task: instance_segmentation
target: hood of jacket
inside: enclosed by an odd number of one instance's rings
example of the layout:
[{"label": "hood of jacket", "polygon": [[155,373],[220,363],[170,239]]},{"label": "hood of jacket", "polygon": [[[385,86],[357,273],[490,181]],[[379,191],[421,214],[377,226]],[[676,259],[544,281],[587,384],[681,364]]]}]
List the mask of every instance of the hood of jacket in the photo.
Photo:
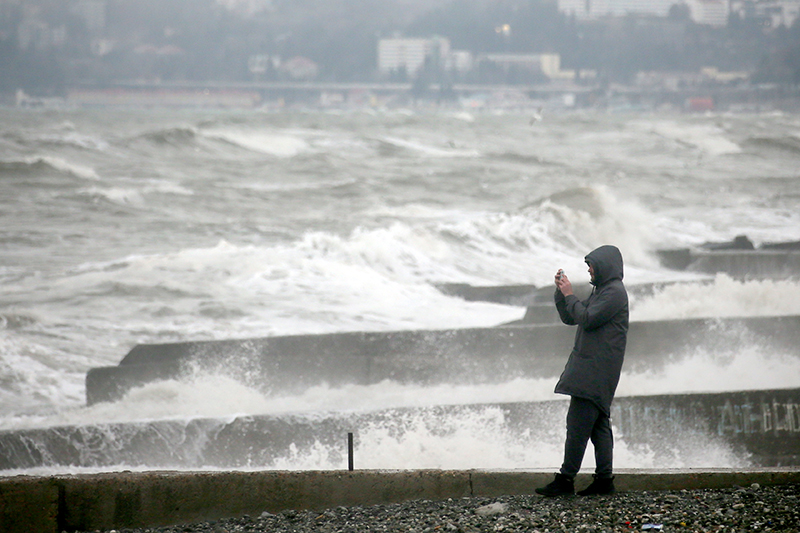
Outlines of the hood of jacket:
[{"label": "hood of jacket", "polygon": [[600,286],[612,280],[617,279],[622,280],[624,275],[623,268],[623,260],[621,252],[616,246],[610,245],[604,245],[590,252],[585,258],[586,263],[592,266],[594,270],[594,281],[591,283],[596,286]]}]

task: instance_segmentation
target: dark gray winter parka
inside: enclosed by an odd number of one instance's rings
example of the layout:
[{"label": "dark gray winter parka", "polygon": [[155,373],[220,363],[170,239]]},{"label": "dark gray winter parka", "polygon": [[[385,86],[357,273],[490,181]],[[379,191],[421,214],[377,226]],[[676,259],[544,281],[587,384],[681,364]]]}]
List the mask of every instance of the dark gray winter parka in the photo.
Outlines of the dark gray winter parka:
[{"label": "dark gray winter parka", "polygon": [[625,352],[629,321],[628,298],[623,282],[623,259],[618,247],[607,245],[598,248],[587,255],[585,261],[593,267],[595,275],[593,292],[583,303],[574,295],[565,296],[557,289],[555,295],[555,304],[563,323],[578,326],[573,348],[560,379],[555,388],[555,392],[592,400],[605,414],[610,416],[611,405],[619,380]]}]

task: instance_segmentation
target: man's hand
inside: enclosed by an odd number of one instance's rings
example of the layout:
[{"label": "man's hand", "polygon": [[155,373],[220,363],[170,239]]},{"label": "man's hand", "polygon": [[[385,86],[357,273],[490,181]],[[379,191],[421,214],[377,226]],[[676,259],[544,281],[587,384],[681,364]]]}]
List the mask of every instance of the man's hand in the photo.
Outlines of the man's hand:
[{"label": "man's hand", "polygon": [[572,285],[565,273],[564,274],[562,269],[555,275],[555,283],[558,289],[565,297],[573,294]]}]

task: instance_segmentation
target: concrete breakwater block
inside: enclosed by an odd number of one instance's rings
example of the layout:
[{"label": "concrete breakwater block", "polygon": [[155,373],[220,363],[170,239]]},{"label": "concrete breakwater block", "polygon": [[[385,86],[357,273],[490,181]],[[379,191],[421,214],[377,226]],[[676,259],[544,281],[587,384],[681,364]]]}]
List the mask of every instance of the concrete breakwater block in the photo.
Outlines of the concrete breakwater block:
[{"label": "concrete breakwater block", "polygon": [[[238,416],[234,418],[204,418],[99,424],[0,432],[0,470],[61,466],[105,468],[121,465],[161,469],[182,468],[273,468],[295,456],[313,456],[323,449],[330,464],[347,464],[346,434],[354,432],[358,454],[380,458],[378,449],[388,434],[398,443],[424,438],[430,447],[447,441],[477,420],[494,438],[525,449],[562,449],[563,433],[552,429],[563,428],[568,400],[452,405],[385,409],[369,412],[315,412],[300,414]],[[654,464],[708,464],[708,453],[724,454],[731,464],[746,466],[800,466],[800,388],[716,393],[621,397],[616,399],[611,410],[616,440],[625,443],[629,452],[651,457]],[[481,464],[502,461],[499,449],[497,458],[483,457]]]},{"label": "concrete breakwater block", "polygon": [[[554,297],[554,285],[541,287],[525,284],[511,285],[479,286],[462,283],[439,283],[434,286],[444,294],[461,298],[467,301],[489,302],[512,306],[548,306],[555,314]],[[640,298],[652,295],[659,289],[679,282],[665,282],[626,284],[626,289],[631,297]],[[573,282],[573,290],[576,296],[582,300],[587,298],[592,292],[592,287],[589,283]]]},{"label": "concrete breakwater block", "polygon": [[[86,378],[87,404],[117,400],[132,388],[157,380],[174,379],[200,372],[233,376],[268,393],[296,393],[324,382],[333,387],[348,384],[368,385],[391,379],[399,383],[430,384],[446,383],[461,384],[499,383],[517,378],[548,378],[560,375],[572,346],[575,329],[562,325],[523,325],[486,328],[381,332],[359,332],[145,345],[135,346],[117,366],[90,369]],[[698,350],[731,355],[745,345],[753,345],[778,353],[800,355],[800,316],[667,320],[630,323],[625,366],[628,371],[655,369]]]},{"label": "concrete breakwater block", "polygon": [[[354,332],[314,335],[303,335],[136,346],[114,367],[93,368],[87,374],[86,383],[87,403],[117,400],[131,388],[158,379],[168,379],[196,371],[242,376],[258,376],[253,381],[266,391],[294,393],[322,383],[334,386],[345,384],[369,385],[388,379],[403,383],[430,384],[448,382],[480,383],[508,377],[531,375],[554,376],[563,369],[564,356],[575,332],[565,328],[485,328],[380,332]],[[540,357],[530,357],[535,350]]]},{"label": "concrete breakwater block", "polygon": [[[462,283],[442,283],[435,285],[442,293],[469,301],[478,301],[489,302],[513,306],[521,306],[526,307],[526,312],[521,319],[503,324],[502,326],[544,324],[562,324],[554,303],[554,286],[547,286],[538,288],[532,285],[475,286]],[[635,300],[650,297],[658,291],[668,286],[680,283],[675,281],[666,282],[631,284],[626,284],[626,288],[630,297]],[[573,284],[573,291],[578,298],[583,300],[589,297],[592,291],[592,286],[587,283],[577,283]]]},{"label": "concrete breakwater block", "polygon": [[740,235],[728,242],[707,242],[695,247],[657,250],[656,253],[663,267],[679,270],[686,270],[711,274],[724,273],[738,279],[775,279],[796,277],[800,275],[800,241],[766,242],[757,246],[745,235]]},{"label": "concrete breakwater block", "polygon": [[546,293],[552,303],[553,287],[548,287],[544,289],[528,284],[492,286],[476,286],[464,283],[440,283],[435,285],[438,290],[444,294],[461,298],[467,301],[489,302],[515,306],[525,306],[544,301]]},{"label": "concrete breakwater block", "polygon": [[684,270],[708,274],[725,273],[736,279],[784,279],[800,276],[800,250],[778,250],[774,249],[762,250],[699,250],[685,248],[670,250],[662,250],[657,253],[662,266],[676,270]]}]

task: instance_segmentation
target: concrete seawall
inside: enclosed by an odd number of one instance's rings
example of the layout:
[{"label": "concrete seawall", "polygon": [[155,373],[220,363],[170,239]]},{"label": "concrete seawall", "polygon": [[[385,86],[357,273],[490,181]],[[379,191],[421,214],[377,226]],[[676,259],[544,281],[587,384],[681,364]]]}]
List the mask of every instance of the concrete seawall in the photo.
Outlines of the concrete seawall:
[{"label": "concrete seawall", "polygon": [[746,237],[742,236],[746,242],[736,242],[740,238],[728,243],[707,243],[696,248],[684,248],[659,250],[655,253],[664,267],[676,270],[683,270],[708,274],[724,273],[736,279],[787,279],[800,275],[800,241],[777,243],[764,243],[756,250]]},{"label": "concrete seawall", "polygon": [[[527,325],[487,328],[382,332],[360,332],[179,343],[135,346],[117,366],[90,369],[86,378],[87,404],[117,400],[132,388],[152,381],[179,377],[197,370],[241,378],[248,375],[254,386],[273,393],[295,393],[324,382],[331,386],[347,384],[369,385],[388,379],[401,383],[429,384],[448,383],[462,384],[497,383],[520,377],[545,378],[559,376],[571,347],[575,329],[566,326]],[[668,320],[630,323],[625,366],[627,371],[653,370],[700,349],[715,353],[733,353],[747,343],[775,353],[796,354],[800,343],[800,316]]]},{"label": "concrete seawall", "polygon": [[[493,429],[484,431],[529,448],[561,449],[563,436],[551,429],[563,426],[568,400],[449,405],[381,409],[367,412],[323,412],[146,421],[33,429],[0,432],[0,470],[62,466],[112,469],[122,465],[163,469],[237,469],[268,468],[293,454],[312,455],[320,446],[330,454],[331,465],[346,464],[345,434],[353,432],[356,440],[357,455],[375,456],[380,445],[369,435],[376,427],[389,432],[399,441],[423,431],[446,439],[454,427],[468,426],[476,420],[492,420]],[[633,453],[643,453],[655,464],[687,464],[708,465],[709,453],[732,458],[717,464],[757,466],[800,466],[800,388],[790,389],[625,397],[616,398],[612,410],[615,435]]]},{"label": "concrete seawall", "polygon": [[[0,478],[0,530],[4,533],[53,533],[143,527],[156,527],[246,515],[257,516],[265,511],[275,513],[288,509],[319,510],[344,506],[385,504],[411,500],[442,500],[465,497],[492,497],[532,493],[534,488],[552,480],[552,472],[471,470],[467,471],[426,470],[418,471],[356,471],[182,472],[132,472],[46,477],[23,476]],[[765,486],[800,482],[800,469],[776,469],[738,470],[618,471],[615,484],[620,491],[647,490],[672,490],[747,486],[755,482]],[[576,484],[588,484],[588,474],[580,474]]]}]

